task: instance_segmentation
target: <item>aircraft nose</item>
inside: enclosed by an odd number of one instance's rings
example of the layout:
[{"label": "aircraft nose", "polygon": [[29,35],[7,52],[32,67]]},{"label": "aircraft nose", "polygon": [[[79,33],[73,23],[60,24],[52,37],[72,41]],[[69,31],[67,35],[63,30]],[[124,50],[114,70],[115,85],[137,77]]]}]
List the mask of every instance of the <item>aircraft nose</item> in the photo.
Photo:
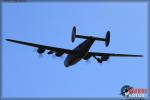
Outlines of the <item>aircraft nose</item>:
[{"label": "aircraft nose", "polygon": [[69,67],[69,64],[66,60],[64,63],[65,67]]}]

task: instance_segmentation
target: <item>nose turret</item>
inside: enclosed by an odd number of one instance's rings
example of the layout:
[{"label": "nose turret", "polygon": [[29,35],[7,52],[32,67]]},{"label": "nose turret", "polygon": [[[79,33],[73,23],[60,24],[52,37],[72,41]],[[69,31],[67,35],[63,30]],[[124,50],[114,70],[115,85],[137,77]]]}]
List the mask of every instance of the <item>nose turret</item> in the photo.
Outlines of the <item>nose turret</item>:
[{"label": "nose turret", "polygon": [[65,67],[69,67],[69,64],[67,60],[65,60],[64,63]]}]

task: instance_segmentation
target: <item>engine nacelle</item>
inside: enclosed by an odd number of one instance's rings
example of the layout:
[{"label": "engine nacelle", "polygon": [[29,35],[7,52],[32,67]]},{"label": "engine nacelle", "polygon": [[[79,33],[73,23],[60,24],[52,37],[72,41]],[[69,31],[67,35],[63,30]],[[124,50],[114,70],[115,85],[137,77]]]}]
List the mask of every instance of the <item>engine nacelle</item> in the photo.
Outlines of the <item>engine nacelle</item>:
[{"label": "engine nacelle", "polygon": [[38,47],[37,52],[40,54],[44,53],[45,49],[43,48],[39,48]]},{"label": "engine nacelle", "polygon": [[101,56],[101,60],[103,61],[107,61],[109,58],[109,56]]},{"label": "engine nacelle", "polygon": [[91,55],[87,55],[82,59],[86,60],[90,59]]},{"label": "engine nacelle", "polygon": [[54,54],[58,57],[62,56],[64,53],[65,52],[57,52]]}]

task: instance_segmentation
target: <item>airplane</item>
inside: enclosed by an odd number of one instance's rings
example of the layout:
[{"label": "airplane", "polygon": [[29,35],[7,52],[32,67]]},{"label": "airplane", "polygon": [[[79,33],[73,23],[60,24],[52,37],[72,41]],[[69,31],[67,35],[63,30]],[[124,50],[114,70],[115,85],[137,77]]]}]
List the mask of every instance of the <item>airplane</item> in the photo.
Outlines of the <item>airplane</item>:
[{"label": "airplane", "polygon": [[103,61],[107,61],[110,57],[143,57],[143,55],[124,54],[107,53],[97,52],[91,52],[89,51],[92,45],[96,40],[99,41],[103,41],[105,42],[105,46],[108,47],[110,42],[110,31],[107,31],[106,33],[106,37],[104,38],[100,38],[92,36],[86,36],[80,35],[76,35],[76,28],[75,25],[72,29],[72,34],[71,38],[72,42],[74,42],[76,38],[81,38],[86,40],[84,41],[76,47],[73,49],[67,49],[55,47],[49,46],[38,44],[27,42],[20,41],[11,39],[6,39],[7,41],[16,43],[29,46],[35,47],[37,48],[37,52],[40,54],[44,53],[46,49],[47,51],[48,49],[48,53],[46,54],[51,54],[55,53],[56,56],[59,57],[63,55],[63,54],[67,54],[67,56],[64,62],[65,67],[69,67],[75,64],[81,60],[81,59],[88,60],[92,57],[96,59],[98,63],[103,63]]}]

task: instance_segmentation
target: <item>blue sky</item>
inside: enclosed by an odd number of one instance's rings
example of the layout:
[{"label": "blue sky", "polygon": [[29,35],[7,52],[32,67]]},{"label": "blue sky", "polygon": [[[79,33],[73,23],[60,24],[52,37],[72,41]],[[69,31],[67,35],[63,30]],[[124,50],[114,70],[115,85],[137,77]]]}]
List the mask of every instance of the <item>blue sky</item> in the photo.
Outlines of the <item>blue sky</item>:
[{"label": "blue sky", "polygon": [[[3,96],[6,97],[121,97],[119,94],[122,86],[127,84],[137,88],[147,88],[147,48],[147,38],[148,34],[147,30],[147,4],[142,2],[138,3],[127,3],[105,2],[55,2],[43,3],[39,3],[3,3],[3,28],[2,26],[3,32],[3,44],[2,55],[3,61],[2,65],[3,69]],[[117,53],[144,54],[144,58],[117,58],[113,57],[109,59],[109,61],[102,64],[97,63],[97,61],[92,57],[89,62],[82,60],[77,64],[68,68],[64,68],[63,62],[66,56],[59,58],[52,55],[43,54],[43,58],[39,58],[39,57],[34,48],[17,44],[7,42],[5,39],[8,38],[30,42],[59,47],[65,48],[72,49],[84,40],[80,39],[76,39],[74,43],[71,42],[71,30],[74,25],[77,27],[77,33],[84,35],[89,35],[101,37],[105,37],[106,31],[110,29],[111,35],[111,41],[109,47],[105,47],[105,44],[102,42],[95,42],[90,51],[102,52]]]}]

